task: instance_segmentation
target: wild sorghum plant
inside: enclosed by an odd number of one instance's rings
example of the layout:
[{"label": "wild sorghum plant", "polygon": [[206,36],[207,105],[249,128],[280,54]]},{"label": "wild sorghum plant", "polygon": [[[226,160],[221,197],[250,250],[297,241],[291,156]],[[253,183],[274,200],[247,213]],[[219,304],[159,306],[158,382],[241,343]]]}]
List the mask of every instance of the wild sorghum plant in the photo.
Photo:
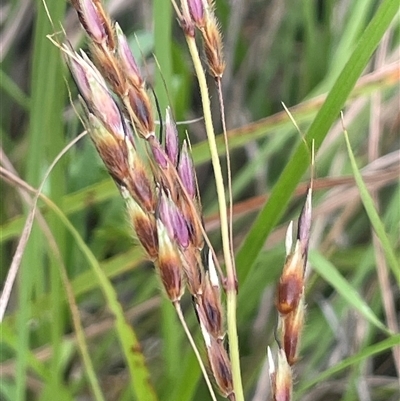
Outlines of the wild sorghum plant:
[{"label": "wild sorghum plant", "polygon": [[[125,201],[131,225],[147,256],[155,265],[166,295],[175,307],[197,355],[212,398],[215,396],[200,356],[184,321],[180,304],[186,288],[190,293],[204,340],[210,374],[220,394],[231,400],[243,400],[235,316],[237,284],[232,245],[232,221],[228,221],[223,176],[216,145],[209,100],[209,93],[196,41],[196,31],[200,33],[207,68],[221,92],[221,81],[225,67],[222,49],[222,40],[213,4],[202,0],[182,0],[180,9],[174,2],[175,9],[193,60],[201,93],[205,124],[212,158],[219,202],[225,272],[220,266],[204,227],[200,195],[188,140],[179,145],[177,128],[171,109],[167,108],[164,121],[157,133],[153,105],[150,91],[129,47],[127,39],[118,24],[111,21],[99,0],[73,0],[72,3],[89,38],[90,57],[83,51],[75,52],[66,41],[62,49],[81,96],[85,110],[85,125],[101,158]],[[270,374],[273,400],[292,400],[291,367],[297,360],[299,340],[303,324],[305,304],[304,281],[311,222],[311,189],[299,222],[297,241],[292,251],[292,223],[289,227],[286,241],[287,257],[279,284],[276,304],[279,312],[278,364],[276,369],[269,349]],[[225,315],[228,321],[229,357],[227,350]],[[221,290],[226,292],[225,304],[221,299]],[[220,95],[220,106],[223,111],[223,99]],[[222,112],[223,127],[225,117]]]},{"label": "wild sorghum plant", "polygon": [[[38,1],[15,0],[0,6],[1,165],[0,244],[0,275],[5,281],[0,297],[0,399],[8,401],[106,401],[303,400],[398,400],[399,341],[396,304],[400,297],[399,241],[398,126],[399,39],[398,6],[391,0],[339,0],[335,2],[229,1],[110,0]],[[348,128],[350,141],[342,138]]]}]

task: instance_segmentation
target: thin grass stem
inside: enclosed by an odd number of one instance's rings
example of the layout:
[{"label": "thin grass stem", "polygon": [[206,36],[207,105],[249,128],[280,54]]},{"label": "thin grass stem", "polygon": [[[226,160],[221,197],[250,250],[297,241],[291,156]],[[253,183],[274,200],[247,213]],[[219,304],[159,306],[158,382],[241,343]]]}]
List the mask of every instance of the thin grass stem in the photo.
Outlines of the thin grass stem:
[{"label": "thin grass stem", "polygon": [[191,55],[199,84],[201,95],[206,131],[209,145],[216,184],[221,225],[222,244],[227,276],[226,284],[227,298],[227,323],[229,343],[230,345],[229,349],[232,368],[233,383],[237,401],[244,401],[241,375],[236,322],[236,304],[237,300],[236,291],[236,281],[234,267],[231,254],[227,215],[224,183],[221,166],[218,154],[211,112],[208,88],[204,71],[196,44],[195,39],[186,35],[187,44]]},{"label": "thin grass stem", "polygon": [[225,150],[226,154],[227,176],[228,185],[229,207],[229,226],[228,226],[230,242],[232,263],[234,263],[233,230],[233,204],[232,183],[232,179],[231,164],[228,138],[226,125],[225,110],[223,97],[222,90],[222,83],[220,78],[217,78],[217,83],[219,98],[220,111],[221,115],[222,129],[224,138]]},{"label": "thin grass stem", "polygon": [[199,351],[189,330],[182,312],[182,310],[179,302],[175,302],[174,305],[176,311],[179,319],[184,329],[186,335],[194,352],[200,366],[203,376],[205,380],[210,393],[211,397],[213,401],[217,401],[214,391],[206,370]]}]

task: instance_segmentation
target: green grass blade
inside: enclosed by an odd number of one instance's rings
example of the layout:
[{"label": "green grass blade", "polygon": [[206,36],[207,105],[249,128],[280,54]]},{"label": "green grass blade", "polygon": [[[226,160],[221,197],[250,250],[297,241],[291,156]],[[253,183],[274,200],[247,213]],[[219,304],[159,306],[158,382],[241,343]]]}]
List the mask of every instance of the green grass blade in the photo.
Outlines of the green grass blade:
[{"label": "green grass blade", "polygon": [[0,88],[4,90],[16,103],[26,110],[29,110],[30,105],[30,101],[29,97],[25,94],[3,70],[4,69],[0,69]]},{"label": "green grass blade", "polygon": [[[46,381],[50,380],[51,374],[47,367],[42,363],[28,350],[27,359],[29,368],[37,374],[42,380]],[[0,325],[1,340],[2,346],[6,346],[16,351],[17,349],[17,339],[10,328],[7,323],[3,322]]]},{"label": "green grass blade", "polygon": [[150,375],[146,365],[144,357],[141,351],[141,347],[136,334],[133,329],[125,319],[122,307],[118,300],[115,290],[106,275],[101,268],[99,263],[80,235],[60,209],[52,202],[49,199],[43,198],[51,209],[58,217],[60,221],[70,233],[74,239],[76,244],[84,255],[98,280],[99,286],[103,292],[108,307],[115,317],[115,327],[126,362],[129,368],[131,388],[137,400],[144,401],[156,401],[157,397],[154,389],[151,384]]},{"label": "green grass blade", "polygon": [[[60,55],[58,50],[49,41],[46,36],[53,31],[44,8],[41,3],[37,3],[37,11],[35,15],[35,32],[33,54],[33,62],[31,76],[31,95],[29,129],[27,139],[29,146],[29,152],[27,157],[26,174],[27,181],[32,185],[37,186],[41,179],[43,163],[50,156],[58,151],[62,145],[63,131],[62,116],[64,97],[63,98],[64,88]],[[47,278],[44,274],[43,264],[44,256],[43,238],[37,230],[33,229],[27,246],[25,250],[25,256],[20,268],[19,306],[18,321],[18,335],[19,341],[17,355],[16,381],[17,385],[16,400],[22,401],[26,400],[26,374],[27,362],[26,355],[29,349],[30,336],[27,321],[30,311],[30,302],[32,293],[41,294],[47,282]],[[52,2],[49,6],[49,12],[56,21],[62,20],[66,4],[62,2]],[[60,321],[57,321],[51,329],[52,340],[56,355],[60,347],[60,334],[61,330]],[[57,369],[51,369],[52,375],[51,383],[61,382],[61,372]],[[48,340],[48,333],[44,330],[37,335],[43,341]],[[62,192],[63,178],[60,183]],[[61,177],[63,172],[58,170]],[[31,261],[35,261],[34,268]]]},{"label": "green grass blade", "polygon": [[311,380],[305,383],[296,390],[296,394],[299,398],[303,392],[310,388],[318,383],[322,383],[331,376],[349,367],[366,359],[379,354],[385,351],[389,350],[400,343],[400,334],[396,334],[380,342],[364,348],[358,353],[342,361],[318,375]]},{"label": "green grass blade", "polygon": [[310,251],[309,257],[310,263],[315,271],[327,282],[335,289],[337,293],[347,301],[348,305],[354,308],[372,324],[387,333],[389,333],[388,329],[378,318],[366,302],[361,297],[351,284],[340,274],[333,264],[316,251]]},{"label": "green grass blade", "polygon": [[187,401],[193,400],[196,389],[198,386],[199,380],[201,377],[201,373],[199,365],[197,360],[193,352],[189,352],[191,353],[186,353],[186,358],[180,361],[179,367],[181,371],[175,386],[172,392],[165,398],[169,401],[174,401],[178,400]]},{"label": "green grass blade", "polygon": [[345,130],[345,138],[354,177],[360,193],[361,200],[376,234],[380,241],[388,263],[392,270],[392,272],[397,281],[397,282],[400,287],[400,264],[391,245],[383,224],[375,208],[373,199],[371,197],[364,183],[355,159],[347,133]]},{"label": "green grass blade", "polygon": [[308,131],[305,138],[309,145],[308,149],[303,142],[298,147],[283,171],[279,180],[275,186],[267,203],[259,214],[250,231],[246,237],[237,255],[237,267],[239,282],[243,282],[254,263],[268,235],[279,220],[283,213],[297,184],[310,164],[309,148],[313,139],[315,143],[315,149],[319,148],[329,129],[338,116],[346,100],[385,32],[398,11],[398,4],[390,0],[385,0],[381,4],[372,20],[364,32],[351,56],[334,85]]}]

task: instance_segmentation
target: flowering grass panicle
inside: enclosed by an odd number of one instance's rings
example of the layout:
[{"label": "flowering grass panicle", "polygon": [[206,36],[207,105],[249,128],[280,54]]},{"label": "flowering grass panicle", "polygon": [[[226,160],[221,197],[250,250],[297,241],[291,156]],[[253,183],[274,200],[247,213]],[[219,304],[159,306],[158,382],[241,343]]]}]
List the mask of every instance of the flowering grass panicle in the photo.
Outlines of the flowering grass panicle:
[{"label": "flowering grass panicle", "polygon": [[145,81],[129,48],[126,38],[118,24],[113,24],[104,10],[100,1],[76,0],[72,2],[76,10],[81,23],[88,34],[92,61],[83,51],[77,53],[68,45],[63,45],[67,61],[82,97],[86,114],[87,128],[100,156],[126,203],[129,219],[137,237],[150,260],[154,262],[167,296],[177,309],[185,288],[191,293],[206,345],[210,369],[221,393],[232,400],[234,396],[230,361],[224,346],[224,323],[218,276],[215,268],[214,251],[204,248],[206,240],[202,219],[201,206],[193,163],[187,140],[179,147],[177,128],[170,109],[166,110],[164,143],[155,135],[155,124],[152,108]]},{"label": "flowering grass panicle", "polygon": [[[98,152],[125,201],[130,223],[148,258],[153,261],[167,296],[182,318],[180,302],[186,288],[191,295],[206,349],[210,372],[220,393],[232,401],[237,400],[235,390],[239,388],[239,400],[243,399],[238,365],[234,371],[225,346],[225,317],[217,261],[202,222],[202,208],[188,139],[179,147],[177,127],[169,107],[166,111],[164,140],[156,135],[153,108],[147,87],[120,26],[112,23],[99,0],[72,0],[80,21],[88,35],[91,58],[84,51],[76,52],[67,44],[62,45],[69,67],[79,89],[86,114],[86,125]],[[268,353],[272,393],[276,401],[291,400],[292,378],[291,367],[298,359],[298,346],[304,318],[304,275],[307,257],[311,219],[311,188],[300,217],[296,244],[292,251],[292,223],[289,227],[286,242],[287,257],[278,286],[276,305],[279,312],[278,356],[276,369],[270,349]],[[205,0],[181,0],[181,11],[174,3],[180,23],[186,36],[193,55],[197,52],[193,49],[196,29],[200,32],[208,71],[221,86],[221,79],[225,66],[222,53],[222,40],[213,4]],[[237,286],[231,239],[223,246],[228,280],[222,277],[224,284],[230,281],[231,287],[227,287],[228,311],[235,307]],[[208,138],[213,141],[213,136],[205,118]],[[237,338],[235,330],[229,332],[229,340]],[[210,395],[215,399],[210,387]]]}]

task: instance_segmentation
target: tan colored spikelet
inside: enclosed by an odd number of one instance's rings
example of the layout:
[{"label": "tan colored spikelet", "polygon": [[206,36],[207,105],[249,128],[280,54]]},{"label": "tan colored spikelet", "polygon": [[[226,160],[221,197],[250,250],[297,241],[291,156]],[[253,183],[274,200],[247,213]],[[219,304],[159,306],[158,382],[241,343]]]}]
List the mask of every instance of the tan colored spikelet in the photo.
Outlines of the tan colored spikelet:
[{"label": "tan colored spikelet", "polygon": [[304,322],[305,307],[304,296],[304,288],[302,294],[300,301],[297,306],[295,310],[285,316],[281,317],[282,321],[282,338],[281,342],[286,355],[287,361],[290,366],[294,365],[298,359],[298,351],[300,343],[301,333],[303,328]]},{"label": "tan colored spikelet", "polygon": [[140,158],[136,156],[131,162],[129,171],[126,177],[124,182],[127,188],[131,195],[146,212],[150,213],[154,213],[156,205],[156,201],[152,182],[147,170]]},{"label": "tan colored spikelet", "polygon": [[310,236],[311,224],[311,215],[312,207],[311,203],[312,189],[312,181],[303,208],[299,218],[297,237],[294,250],[292,250],[292,236],[293,222],[290,222],[287,232],[285,241],[286,251],[286,258],[282,274],[278,283],[276,305],[279,312],[278,325],[279,333],[277,337],[277,341],[279,346],[278,357],[278,365],[276,369],[270,349],[268,346],[268,358],[270,370],[270,375],[273,398],[274,401],[292,401],[292,372],[291,368],[298,360],[299,347],[302,329],[304,325],[305,305],[305,292],[304,290],[305,272],[308,255],[308,248]]},{"label": "tan colored spikelet", "polygon": [[210,336],[221,341],[224,337],[223,326],[223,315],[221,302],[220,298],[219,289],[212,286],[208,271],[205,275],[202,285],[202,293],[197,299],[197,313],[199,317]]},{"label": "tan colored spikelet", "polygon": [[127,163],[128,158],[127,149],[124,141],[117,138],[109,132],[97,118],[93,115],[89,113],[89,132],[98,152],[100,155],[109,173],[117,183],[122,183],[129,174],[129,167]]},{"label": "tan colored spikelet", "polygon": [[211,340],[210,346],[207,348],[211,371],[212,371],[214,378],[220,392],[223,396],[227,398],[231,396],[234,392],[233,387],[233,383],[231,367],[230,361],[226,351],[222,343],[212,338]]},{"label": "tan colored spikelet", "polygon": [[154,261],[158,256],[158,242],[156,221],[153,214],[145,212],[135,200],[127,189],[126,187],[120,187],[120,192],[126,203],[129,220],[140,242],[151,260]]},{"label": "tan colored spikelet", "polygon": [[96,8],[100,16],[101,20],[103,20],[103,25],[107,35],[107,42],[106,40],[107,47],[110,51],[114,51],[115,49],[115,41],[114,34],[111,21],[108,15],[104,9],[102,5],[101,0],[92,0],[92,1]]},{"label": "tan colored spikelet", "polygon": [[292,372],[290,367],[286,359],[285,353],[282,348],[278,350],[278,356],[277,367],[275,365],[270,348],[268,346],[268,351],[269,373],[270,378],[273,401],[292,401],[292,389],[293,385],[292,380]]},{"label": "tan colored spikelet", "polygon": [[98,67],[106,81],[108,82],[114,92],[119,95],[123,95],[126,91],[126,79],[121,69],[117,59],[113,55],[106,51],[101,47],[94,45],[90,46],[91,54],[96,65]]},{"label": "tan colored spikelet", "polygon": [[157,263],[159,273],[169,299],[174,303],[179,301],[183,293],[183,286],[181,262],[178,250],[175,243],[171,239],[164,224],[159,220],[157,220],[157,227],[159,247],[159,253]]},{"label": "tan colored spikelet", "polygon": [[128,89],[126,96],[126,104],[129,113],[132,118],[138,134],[146,140],[153,136],[155,130],[154,119],[152,110],[150,100],[147,93],[143,88],[138,88],[133,86]]},{"label": "tan colored spikelet", "polygon": [[184,250],[181,250],[182,262],[182,266],[185,276],[188,289],[192,296],[196,297],[201,291],[201,287],[203,272],[201,268],[201,258],[198,251],[192,246]]},{"label": "tan colored spikelet", "polygon": [[209,72],[214,78],[218,79],[222,78],[223,73],[225,69],[225,64],[223,56],[223,52],[222,39],[220,31],[218,24],[214,15],[210,15],[210,17],[206,19],[205,25],[201,30],[204,46],[204,50],[208,66]]},{"label": "tan colored spikelet", "polygon": [[278,284],[276,307],[281,314],[287,314],[293,311],[297,306],[300,300],[304,285],[304,276],[305,260],[301,248],[299,239],[296,242],[295,250],[291,252],[291,236],[292,224],[290,224],[287,233],[286,241],[287,255],[283,271]]}]

